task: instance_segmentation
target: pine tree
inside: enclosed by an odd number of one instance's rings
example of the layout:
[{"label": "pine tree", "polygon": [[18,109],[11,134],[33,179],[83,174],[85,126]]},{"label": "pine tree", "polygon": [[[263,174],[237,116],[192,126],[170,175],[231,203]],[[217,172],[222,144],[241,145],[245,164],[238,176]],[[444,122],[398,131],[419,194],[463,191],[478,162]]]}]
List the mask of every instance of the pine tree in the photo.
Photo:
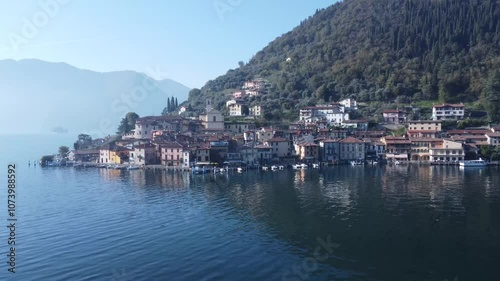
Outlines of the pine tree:
[{"label": "pine tree", "polygon": [[483,99],[484,106],[488,113],[490,120],[494,122],[500,122],[500,70],[496,69],[498,70],[493,71],[487,81],[486,86],[484,92],[484,101]]}]

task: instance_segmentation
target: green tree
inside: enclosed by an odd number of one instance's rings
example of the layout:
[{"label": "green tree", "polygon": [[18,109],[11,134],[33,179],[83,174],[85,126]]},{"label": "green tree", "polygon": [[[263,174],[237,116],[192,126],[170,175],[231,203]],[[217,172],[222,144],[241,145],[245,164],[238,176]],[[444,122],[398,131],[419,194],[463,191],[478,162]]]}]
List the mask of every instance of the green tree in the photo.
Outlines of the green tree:
[{"label": "green tree", "polygon": [[483,103],[485,108],[488,113],[489,119],[493,122],[500,122],[500,70],[498,69],[491,73],[489,78],[486,83],[485,89],[483,93]]},{"label": "green tree", "polygon": [[136,121],[139,117],[140,116],[133,112],[128,112],[124,118],[122,118],[121,122],[118,128],[117,134],[124,134],[128,133],[135,128],[135,125]]},{"label": "green tree", "polygon": [[66,156],[69,151],[69,147],[65,146],[60,146],[58,152],[61,157],[66,157]]},{"label": "green tree", "polygon": [[92,143],[92,138],[90,135],[84,134],[79,134],[78,137],[77,141],[73,144],[75,150],[84,149],[86,149],[90,147]]}]

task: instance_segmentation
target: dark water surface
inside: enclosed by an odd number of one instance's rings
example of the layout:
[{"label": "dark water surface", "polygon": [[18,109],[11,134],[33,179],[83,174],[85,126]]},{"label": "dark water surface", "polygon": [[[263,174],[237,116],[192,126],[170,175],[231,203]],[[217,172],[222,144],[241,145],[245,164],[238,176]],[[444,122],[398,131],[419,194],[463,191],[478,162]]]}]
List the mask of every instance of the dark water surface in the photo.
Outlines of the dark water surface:
[{"label": "dark water surface", "polygon": [[[479,280],[498,280],[498,267],[500,260],[500,168],[474,168],[463,170],[457,167],[334,167],[317,170],[232,173],[228,175],[193,175],[186,173],[70,168],[34,168],[19,164],[18,181],[17,274],[7,274],[7,238],[4,231],[0,242],[3,259],[0,280],[294,280]],[[7,204],[1,204],[0,219],[6,223]]]}]

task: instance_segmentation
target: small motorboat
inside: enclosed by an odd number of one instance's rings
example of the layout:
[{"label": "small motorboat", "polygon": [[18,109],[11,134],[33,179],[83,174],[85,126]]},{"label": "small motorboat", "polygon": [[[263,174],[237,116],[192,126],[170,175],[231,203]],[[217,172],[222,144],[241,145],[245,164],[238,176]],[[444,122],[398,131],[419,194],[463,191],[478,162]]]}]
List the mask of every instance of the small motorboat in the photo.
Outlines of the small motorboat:
[{"label": "small motorboat", "polygon": [[317,169],[321,166],[319,164],[315,163],[313,164],[313,168]]},{"label": "small motorboat", "polygon": [[301,165],[299,164],[295,164],[294,166],[293,164],[293,169],[301,169]]},{"label": "small motorboat", "polygon": [[349,163],[353,166],[363,165],[363,162],[359,160],[354,161],[354,160]]},{"label": "small motorboat", "polygon": [[269,169],[269,167],[267,166],[263,166],[262,169],[264,171],[268,171]]},{"label": "small motorboat", "polygon": [[308,168],[308,165],[304,163],[303,163],[300,165],[302,169],[304,169]]},{"label": "small motorboat", "polygon": [[243,172],[243,168],[239,167],[238,166],[237,171],[238,173],[242,173]]},{"label": "small motorboat", "polygon": [[281,165],[277,168],[279,168],[279,170],[284,170],[284,165]]},{"label": "small motorboat", "polygon": [[274,171],[278,170],[278,166],[274,165],[272,165],[271,168],[272,171]]}]

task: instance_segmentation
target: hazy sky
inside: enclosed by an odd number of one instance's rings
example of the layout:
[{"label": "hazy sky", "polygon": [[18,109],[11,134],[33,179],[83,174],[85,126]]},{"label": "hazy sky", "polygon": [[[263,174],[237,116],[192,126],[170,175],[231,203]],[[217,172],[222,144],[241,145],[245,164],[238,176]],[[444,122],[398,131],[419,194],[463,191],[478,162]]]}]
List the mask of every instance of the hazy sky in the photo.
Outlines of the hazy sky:
[{"label": "hazy sky", "polygon": [[239,61],[247,61],[258,51],[264,47],[271,41],[296,26],[319,8],[323,8],[333,4],[335,0],[270,0],[144,0],[140,1],[98,0],[28,0],[19,1],[0,0],[0,59],[13,59],[34,58],[54,62],[66,62],[77,67],[98,71],[131,70],[146,72],[148,68],[155,68],[165,72],[167,77],[191,87],[201,87],[207,81],[225,73],[229,69],[237,67]]}]

